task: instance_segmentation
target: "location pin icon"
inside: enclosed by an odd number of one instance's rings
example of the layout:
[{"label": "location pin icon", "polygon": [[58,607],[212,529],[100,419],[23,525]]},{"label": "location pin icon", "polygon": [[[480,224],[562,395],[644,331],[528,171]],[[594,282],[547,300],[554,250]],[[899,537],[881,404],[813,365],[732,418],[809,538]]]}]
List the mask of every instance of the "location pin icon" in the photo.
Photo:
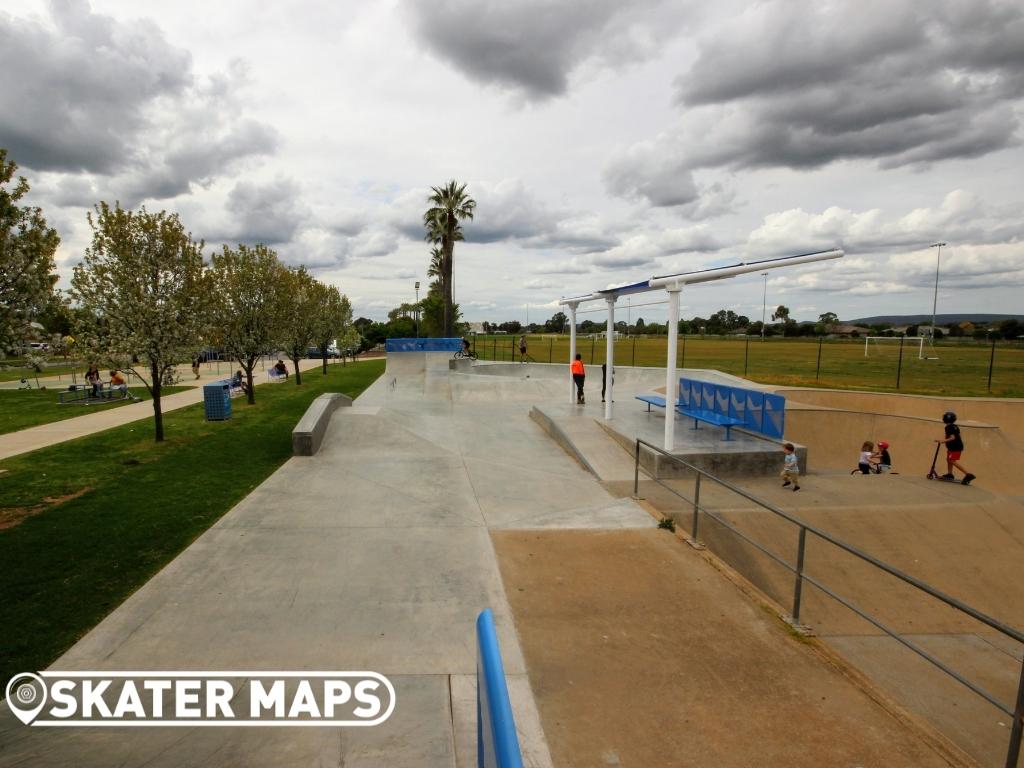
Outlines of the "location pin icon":
[{"label": "location pin icon", "polygon": [[5,696],[7,705],[16,717],[24,724],[30,724],[35,718],[47,701],[47,690],[45,682],[39,676],[32,673],[21,673],[12,678],[7,684]]}]

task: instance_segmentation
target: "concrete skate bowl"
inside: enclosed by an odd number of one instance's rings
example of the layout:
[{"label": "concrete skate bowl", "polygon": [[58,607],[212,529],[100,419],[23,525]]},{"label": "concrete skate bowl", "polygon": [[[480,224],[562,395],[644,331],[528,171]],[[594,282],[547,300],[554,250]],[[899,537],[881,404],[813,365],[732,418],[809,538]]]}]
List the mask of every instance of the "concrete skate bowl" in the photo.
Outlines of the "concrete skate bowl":
[{"label": "concrete skate bowl", "polygon": [[[1024,628],[1024,582],[1015,576],[1024,557],[1024,461],[1023,400],[954,399],[780,388],[787,399],[786,438],[807,445],[809,471],[802,497],[783,506],[791,514],[1016,629]],[[1010,706],[1016,698],[1024,646],[810,534],[806,554],[806,572]],[[984,765],[1003,765],[1012,719],[813,586],[804,586],[801,620],[908,709],[918,713]],[[710,518],[702,520],[700,536],[710,550],[789,611],[794,597],[794,574]],[[701,502],[788,564],[795,565],[798,527],[735,496],[717,495],[705,485]],[[970,488],[925,479],[942,426],[939,416],[947,409],[958,413],[966,445],[963,463],[980,477]],[[862,441],[888,439],[899,475],[851,476]],[[764,497],[776,491],[773,482],[747,487]]]},{"label": "concrete skate bowl", "polygon": [[[886,440],[890,443],[894,464],[899,473],[924,476],[931,465],[935,450],[934,440],[943,436],[942,414],[949,409],[957,413],[965,444],[963,464],[979,477],[979,487],[992,492],[1020,497],[1024,492],[1024,422],[1024,399],[954,399],[917,396],[797,389],[781,389],[776,391],[787,398],[786,438],[808,446],[809,467],[812,472],[852,470],[855,466],[862,441]],[[940,451],[937,466],[945,471],[944,452]]]},{"label": "concrete skate bowl", "polygon": [[[794,511],[796,517],[1016,629],[1024,629],[1024,583],[1014,577],[1024,556],[1024,517],[1019,502],[989,496],[983,504],[962,501],[973,489],[899,477],[860,478],[848,476],[833,477],[828,488],[835,504],[813,504]],[[1020,676],[1023,645],[814,535],[808,535],[804,572],[1012,708]],[[984,766],[1002,766],[1006,753],[1011,719],[1004,713],[805,580],[799,620],[908,709],[924,718]],[[792,611],[795,581],[793,573],[709,518],[703,518],[700,536],[710,550],[776,601],[786,614]],[[795,563],[799,528],[765,511],[735,504],[715,509],[726,521],[792,567]],[[877,479],[891,486],[870,494],[858,488]],[[959,499],[943,500],[941,490],[961,491]],[[821,481],[810,476],[808,487]]]}]

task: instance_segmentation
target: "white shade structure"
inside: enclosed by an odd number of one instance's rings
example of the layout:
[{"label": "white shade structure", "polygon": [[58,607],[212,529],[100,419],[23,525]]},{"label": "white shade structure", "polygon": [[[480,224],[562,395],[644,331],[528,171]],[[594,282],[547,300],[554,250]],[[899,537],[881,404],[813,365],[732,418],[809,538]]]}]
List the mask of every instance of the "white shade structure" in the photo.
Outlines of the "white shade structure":
[{"label": "white shade structure", "polygon": [[[559,303],[569,308],[571,317],[570,364],[574,358],[576,349],[576,311],[580,304],[603,299],[608,307],[606,367],[606,382],[605,419],[611,419],[613,414],[612,372],[613,368],[614,305],[618,297],[664,289],[668,294],[668,356],[666,368],[666,397],[665,450],[671,451],[674,443],[675,388],[680,294],[684,286],[730,278],[745,274],[839,258],[844,256],[843,249],[836,248],[828,250],[711,268],[648,278],[637,282],[595,291],[587,294],[560,298]],[[569,402],[575,402],[572,394]]]}]

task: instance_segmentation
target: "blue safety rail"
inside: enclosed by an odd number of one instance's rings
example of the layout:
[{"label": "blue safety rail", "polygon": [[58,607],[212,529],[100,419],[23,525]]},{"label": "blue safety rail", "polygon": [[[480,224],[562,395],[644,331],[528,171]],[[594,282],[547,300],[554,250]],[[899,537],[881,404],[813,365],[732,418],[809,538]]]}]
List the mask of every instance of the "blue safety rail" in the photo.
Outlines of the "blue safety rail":
[{"label": "blue safety rail", "polygon": [[682,409],[700,409],[741,420],[743,427],[771,438],[783,439],[785,420],[785,400],[783,396],[737,387],[696,380],[681,378],[679,382],[679,398]]},{"label": "blue safety rail", "polygon": [[386,352],[458,352],[462,347],[462,340],[458,338],[388,338],[386,342]]},{"label": "blue safety rail", "polygon": [[478,768],[522,768],[523,764],[497,638],[492,611],[488,608],[480,613],[476,623],[477,645],[477,676]]}]

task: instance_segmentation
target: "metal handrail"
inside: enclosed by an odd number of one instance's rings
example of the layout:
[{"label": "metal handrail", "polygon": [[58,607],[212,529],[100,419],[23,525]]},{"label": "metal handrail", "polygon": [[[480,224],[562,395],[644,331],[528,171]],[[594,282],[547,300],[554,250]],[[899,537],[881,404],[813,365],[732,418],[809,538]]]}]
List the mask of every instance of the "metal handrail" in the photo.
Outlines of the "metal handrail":
[{"label": "metal handrail", "polygon": [[[793,605],[791,619],[799,624],[803,582],[806,581],[932,664],[1013,719],[1005,768],[1016,768],[1024,732],[1024,660],[1022,665],[1015,706],[1012,708],[876,618],[837,593],[818,580],[804,573],[804,557],[808,532],[991,628],[1020,643],[1024,643],[1024,632],[1012,627],[851,545],[732,484],[638,437],[635,442],[634,497],[638,497],[641,447],[695,473],[694,498],[690,499],[652,475],[652,480],[670,492],[693,505],[692,540],[698,541],[699,513],[704,513],[795,575]],[[799,535],[796,566],[792,565],[700,503],[701,482],[704,477],[798,527]]]}]

